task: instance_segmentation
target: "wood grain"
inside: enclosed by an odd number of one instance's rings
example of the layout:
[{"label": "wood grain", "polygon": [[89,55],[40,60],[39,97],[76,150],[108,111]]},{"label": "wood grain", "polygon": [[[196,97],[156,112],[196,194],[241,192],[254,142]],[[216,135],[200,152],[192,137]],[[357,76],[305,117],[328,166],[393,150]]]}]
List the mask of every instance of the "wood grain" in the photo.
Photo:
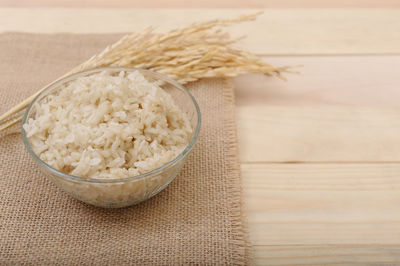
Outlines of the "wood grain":
[{"label": "wood grain", "polygon": [[0,6],[11,7],[77,7],[82,8],[93,7],[148,8],[333,8],[347,8],[351,7],[362,8],[389,7],[400,7],[399,1],[393,0],[326,0],[322,1],[318,0],[270,0],[266,1],[262,0],[218,0],[220,1],[204,0],[200,1],[196,0],[171,0],[167,1],[157,0],[144,1],[138,0],[115,0],[111,1],[105,0],[79,0],[81,1],[59,0],[56,1],[52,0],[21,0],[17,1],[13,0],[0,0]]},{"label": "wood grain", "polygon": [[[234,37],[249,35],[243,41],[241,46],[251,51],[260,54],[283,55],[326,54],[400,54],[400,9],[269,9],[254,22],[245,23],[232,27],[229,31]],[[254,9],[103,9],[79,9],[51,8],[34,9],[28,8],[0,8],[0,32],[9,31],[41,32],[46,33],[63,32],[86,33],[131,32],[140,30],[150,25],[156,26],[158,30],[162,31],[196,22],[219,18],[231,18],[238,15],[258,11]]]},{"label": "wood grain", "polygon": [[283,264],[357,262],[378,263],[400,261],[400,213],[398,209],[400,202],[400,164],[337,164],[242,164],[243,182],[246,201],[247,218],[249,225],[251,242],[255,244],[254,256],[256,264]]},{"label": "wood grain", "polygon": [[241,162],[355,162],[364,161],[368,162],[387,161],[400,161],[400,108],[382,108],[356,107],[338,106],[334,107],[320,106],[278,106],[266,105],[264,106],[247,106],[237,108],[237,123]]},{"label": "wood grain", "polygon": [[258,245],[253,247],[255,260],[254,263],[258,265],[334,265],[338,264],[343,265],[353,265],[357,264],[364,265],[392,265],[400,263],[400,245],[342,245],[296,245],[292,246],[288,245],[283,246],[263,245]]}]

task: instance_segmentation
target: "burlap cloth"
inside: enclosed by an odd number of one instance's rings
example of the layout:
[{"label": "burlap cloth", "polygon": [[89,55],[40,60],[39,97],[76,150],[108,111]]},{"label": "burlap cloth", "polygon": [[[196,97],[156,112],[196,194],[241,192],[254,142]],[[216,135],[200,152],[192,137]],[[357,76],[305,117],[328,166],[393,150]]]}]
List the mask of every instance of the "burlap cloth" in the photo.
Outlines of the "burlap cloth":
[{"label": "burlap cloth", "polygon": [[[241,213],[240,174],[237,161],[237,141],[234,120],[234,95],[231,80],[213,79],[193,83],[188,86],[200,105],[203,121],[200,137],[182,172],[164,191],[142,204],[122,209],[103,209],[87,205],[72,198],[56,187],[42,175],[24,148],[19,131],[14,129],[0,134],[0,264],[26,263],[31,264],[94,264],[98,265],[145,264],[168,265],[191,264],[247,264],[247,255]],[[67,34],[51,35],[9,33],[0,35],[0,114],[9,108],[119,38],[121,35],[73,35]]]}]

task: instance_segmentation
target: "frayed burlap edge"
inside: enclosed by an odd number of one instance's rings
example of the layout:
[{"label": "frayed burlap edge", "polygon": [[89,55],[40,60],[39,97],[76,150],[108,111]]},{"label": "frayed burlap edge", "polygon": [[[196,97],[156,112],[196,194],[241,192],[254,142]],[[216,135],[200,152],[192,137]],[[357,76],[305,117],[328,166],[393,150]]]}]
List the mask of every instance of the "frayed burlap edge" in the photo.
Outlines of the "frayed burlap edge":
[{"label": "frayed burlap edge", "polygon": [[232,192],[231,198],[232,208],[231,216],[233,233],[239,238],[231,240],[233,245],[236,249],[235,264],[240,265],[246,265],[251,257],[250,252],[249,234],[247,224],[247,220],[244,213],[243,191],[242,180],[240,165],[238,156],[239,152],[238,143],[235,108],[235,104],[234,83],[232,78],[224,78],[223,95],[224,99],[229,103],[224,106],[224,127],[227,131],[229,142],[227,143],[229,160],[226,161],[228,168],[232,173],[232,175],[227,177],[228,182],[227,186],[229,186]]}]

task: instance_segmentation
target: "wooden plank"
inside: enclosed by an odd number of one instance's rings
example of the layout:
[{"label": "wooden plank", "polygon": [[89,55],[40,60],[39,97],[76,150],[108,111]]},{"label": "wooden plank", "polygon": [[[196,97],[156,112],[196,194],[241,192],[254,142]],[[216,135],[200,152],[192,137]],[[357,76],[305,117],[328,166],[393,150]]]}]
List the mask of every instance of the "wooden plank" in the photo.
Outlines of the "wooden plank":
[{"label": "wooden plank", "polygon": [[217,1],[209,0],[188,0],[184,1],[178,0],[171,0],[167,1],[157,0],[144,1],[138,0],[116,0],[112,1],[104,0],[56,0],[37,0],[33,1],[29,0],[0,0],[0,6],[9,7],[81,7],[85,8],[89,7],[126,8],[350,8],[348,7],[375,8],[380,7],[393,8],[400,7],[399,1],[393,0],[346,0],[326,0],[322,1],[318,0],[271,0],[267,1],[261,0],[221,0]]},{"label": "wooden plank", "polygon": [[357,162],[400,161],[400,112],[400,108],[383,108],[353,107],[339,106],[335,107],[317,106],[249,106],[237,108],[237,121],[240,156],[240,162]]},{"label": "wooden plank", "polygon": [[400,245],[300,245],[296,246],[253,246],[253,254],[254,258],[253,263],[256,265],[312,265],[351,264],[351,265],[358,264],[367,265],[378,264],[376,265],[388,264],[392,265],[400,263]]},{"label": "wooden plank", "polygon": [[259,105],[300,106],[353,106],[376,107],[400,107],[400,91],[399,87],[400,81],[400,56],[338,56],[263,56],[264,61],[276,66],[304,65],[296,69],[301,71],[301,75],[285,74],[287,81],[258,75],[243,75],[235,80],[236,94],[236,103],[239,107]]},{"label": "wooden plank", "polygon": [[[229,32],[234,36],[248,35],[241,46],[259,54],[281,55],[286,54],[293,55],[318,54],[400,54],[400,9],[268,9],[257,21],[250,23],[245,23],[232,27]],[[231,18],[238,15],[257,11],[253,9],[101,9],[92,8],[84,9],[46,8],[37,9],[26,8],[0,8],[0,32],[9,31],[41,32],[46,33],[62,32],[85,33],[130,32],[139,30],[151,25],[156,26],[158,30],[163,31],[195,22],[218,18]]]},{"label": "wooden plank", "polygon": [[400,213],[398,209],[400,202],[400,164],[389,164],[243,164],[242,169],[246,215],[248,219],[251,241],[255,246],[285,245],[289,246],[298,245],[400,245]]}]

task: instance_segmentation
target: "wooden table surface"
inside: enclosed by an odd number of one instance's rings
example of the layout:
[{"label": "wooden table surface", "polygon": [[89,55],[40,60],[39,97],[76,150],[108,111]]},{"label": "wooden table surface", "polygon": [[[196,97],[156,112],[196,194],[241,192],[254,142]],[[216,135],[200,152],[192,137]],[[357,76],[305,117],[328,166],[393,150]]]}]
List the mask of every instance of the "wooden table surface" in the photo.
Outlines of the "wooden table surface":
[{"label": "wooden table surface", "polygon": [[[159,0],[129,2],[125,0],[107,1],[21,1],[1,0],[0,5],[0,31],[97,33],[134,31],[153,24],[160,31],[197,21],[219,18],[229,18],[256,10],[243,8],[268,8],[257,21],[234,26],[231,31],[234,36],[249,35],[241,46],[260,55],[273,65],[304,65],[301,75],[288,75],[288,82],[251,74],[236,78],[237,120],[244,193],[244,203],[252,248],[253,264],[267,265],[302,264],[385,264],[400,263],[400,8],[400,1],[315,1],[311,0],[259,1],[172,1],[168,4]],[[137,7],[150,7],[153,9],[137,9]],[[118,9],[104,9],[111,6]]]}]

